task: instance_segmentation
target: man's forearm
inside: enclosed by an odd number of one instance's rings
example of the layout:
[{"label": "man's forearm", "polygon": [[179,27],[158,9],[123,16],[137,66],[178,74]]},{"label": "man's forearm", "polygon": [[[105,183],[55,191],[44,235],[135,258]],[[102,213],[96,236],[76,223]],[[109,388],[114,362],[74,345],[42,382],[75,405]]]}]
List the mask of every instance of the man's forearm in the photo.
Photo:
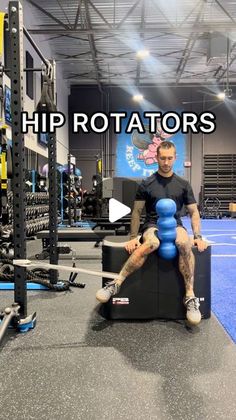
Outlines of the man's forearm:
[{"label": "man's forearm", "polygon": [[194,235],[201,235],[201,223],[200,216],[198,211],[197,211],[193,213],[191,217],[191,222],[192,230]]},{"label": "man's forearm", "polygon": [[137,237],[139,231],[140,223],[140,219],[145,203],[145,201],[137,200],[134,203],[134,207],[132,213],[131,220],[130,235],[130,239],[133,239]]},{"label": "man's forearm", "polygon": [[130,233],[130,239],[133,239],[137,237],[139,231],[140,225],[140,216],[138,212],[137,211],[133,211],[131,220]]}]

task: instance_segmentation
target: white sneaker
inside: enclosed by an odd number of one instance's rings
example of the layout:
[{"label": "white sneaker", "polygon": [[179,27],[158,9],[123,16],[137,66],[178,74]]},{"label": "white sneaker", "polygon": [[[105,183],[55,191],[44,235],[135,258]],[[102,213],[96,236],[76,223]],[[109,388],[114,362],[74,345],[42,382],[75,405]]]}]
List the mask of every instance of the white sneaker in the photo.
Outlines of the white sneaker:
[{"label": "white sneaker", "polygon": [[187,310],[186,315],[187,319],[192,325],[196,325],[200,323],[201,319],[201,313],[199,309],[200,305],[199,300],[197,297],[185,297],[184,300],[184,305],[186,306]]},{"label": "white sneaker", "polygon": [[106,283],[105,287],[102,288],[97,291],[96,295],[96,299],[102,303],[104,303],[108,302],[111,297],[112,296],[118,294],[120,289],[120,285],[116,283],[116,282],[114,279],[113,281]]}]

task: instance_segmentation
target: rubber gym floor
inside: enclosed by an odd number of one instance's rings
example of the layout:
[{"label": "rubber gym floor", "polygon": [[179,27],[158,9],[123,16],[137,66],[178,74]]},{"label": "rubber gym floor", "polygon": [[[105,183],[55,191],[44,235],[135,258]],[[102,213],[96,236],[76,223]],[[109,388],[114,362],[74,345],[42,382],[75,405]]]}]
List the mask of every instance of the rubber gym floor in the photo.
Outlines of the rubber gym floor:
[{"label": "rubber gym floor", "polygon": [[[95,420],[106,419],[132,419],[185,420],[236,419],[236,404],[235,391],[236,387],[235,310],[236,300],[235,283],[236,261],[236,220],[203,220],[203,235],[212,242],[212,317],[193,329],[188,329],[183,322],[162,322],[157,320],[145,322],[122,322],[105,320],[98,314],[98,306],[95,299],[95,291],[101,286],[101,280],[97,277],[80,275],[79,281],[87,283],[85,289],[73,289],[69,292],[57,293],[42,291],[28,291],[28,314],[37,311],[37,324],[35,329],[25,334],[18,334],[9,330],[1,349],[0,360],[0,382],[1,386],[0,399],[0,419],[38,419],[42,420],[77,419]],[[101,270],[101,249],[93,248],[93,243],[72,243],[76,248],[81,267]],[[1,310],[13,301],[13,292],[1,291]],[[28,257],[41,250],[41,243],[37,240],[28,244]],[[63,258],[63,264],[70,264],[70,260]],[[66,278],[62,272],[60,278]]]}]

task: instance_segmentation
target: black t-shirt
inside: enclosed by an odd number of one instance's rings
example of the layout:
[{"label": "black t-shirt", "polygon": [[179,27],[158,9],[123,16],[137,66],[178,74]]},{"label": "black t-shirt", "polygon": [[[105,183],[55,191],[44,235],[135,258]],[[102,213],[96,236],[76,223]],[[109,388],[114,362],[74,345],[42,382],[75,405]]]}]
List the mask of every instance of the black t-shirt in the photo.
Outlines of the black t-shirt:
[{"label": "black t-shirt", "polygon": [[180,177],[175,174],[169,177],[165,177],[161,176],[157,171],[154,174],[143,180],[139,187],[137,191],[135,200],[140,200],[145,201],[146,213],[146,217],[144,225],[142,230],[146,229],[150,226],[156,225],[157,217],[155,206],[157,201],[163,198],[169,198],[174,200],[176,204],[177,208],[175,216],[178,225],[182,225],[180,214],[183,205],[187,205],[196,203],[192,188],[188,181]]}]

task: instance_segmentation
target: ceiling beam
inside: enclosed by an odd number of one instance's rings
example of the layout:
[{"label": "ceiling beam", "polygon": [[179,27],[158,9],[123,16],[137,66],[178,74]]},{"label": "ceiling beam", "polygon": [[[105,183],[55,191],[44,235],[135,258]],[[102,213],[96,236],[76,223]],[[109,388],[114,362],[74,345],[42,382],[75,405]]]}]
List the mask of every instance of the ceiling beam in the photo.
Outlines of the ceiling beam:
[{"label": "ceiling beam", "polygon": [[68,27],[72,27],[72,26],[66,13],[65,12],[65,11],[60,2],[60,0],[57,0],[57,4],[58,3],[61,10],[64,15],[64,16],[68,23]]},{"label": "ceiling beam", "polygon": [[[216,70],[214,74],[215,77],[219,74],[222,69],[222,74],[219,76],[218,76],[217,80],[220,80],[224,75],[226,71],[226,69],[222,63]],[[230,52],[230,56],[236,46],[236,41],[232,46]],[[236,57],[233,57],[229,63],[229,69],[230,67],[234,61],[235,61]]]},{"label": "ceiling beam", "polygon": [[[222,65],[219,70],[223,70],[221,74],[217,79],[217,82],[221,81],[225,74],[227,70],[227,64],[226,67],[223,69]],[[236,56],[232,57],[230,61],[229,60],[228,69],[229,69],[236,59]],[[230,55],[236,46],[236,41],[232,46],[230,53]]]},{"label": "ceiling beam", "polygon": [[[94,37],[92,33],[89,33],[88,36],[90,47],[92,58],[93,64],[94,66],[97,83],[100,91],[102,92],[102,86],[100,80],[100,70],[97,61],[97,53],[95,44]],[[86,16],[86,25],[89,30],[92,30],[92,26],[91,22],[89,9],[88,2],[89,1],[85,0],[84,1]]]},{"label": "ceiling beam", "polygon": [[92,73],[92,71],[88,72],[80,73],[73,74],[64,78],[67,80],[69,80],[75,78],[86,78],[84,77],[88,78],[88,77],[94,80],[97,80],[89,75],[93,74]]},{"label": "ceiling beam", "polygon": [[151,0],[154,6],[160,13],[164,18],[168,24],[169,25],[173,27],[174,26],[173,23],[172,23],[161,9],[158,4],[156,0]]},{"label": "ceiling beam", "polygon": [[77,58],[81,56],[89,55],[91,52],[90,50],[85,52],[81,53],[83,52],[80,53],[71,55],[59,52],[55,53],[59,56],[61,56],[65,58],[66,59],[72,59]]},{"label": "ceiling beam", "polygon": [[132,6],[120,22],[117,24],[116,29],[119,29],[127,19],[132,13],[139,4],[141,1],[142,0],[137,0]]},{"label": "ceiling beam", "polygon": [[73,29],[76,30],[78,23],[79,18],[81,10],[81,6],[82,0],[79,0],[76,14],[74,25]]},{"label": "ceiling beam", "polygon": [[38,5],[38,4],[31,0],[27,0],[28,2],[36,8],[42,13],[46,15],[46,16],[50,18],[54,21],[60,26],[64,27],[65,29],[66,30],[70,28],[70,27],[62,22],[62,21],[58,19],[50,13]]},{"label": "ceiling beam", "polygon": [[[192,32],[187,42],[186,46],[179,63],[176,73],[176,83],[178,84],[184,71],[186,65],[193,49],[195,44],[198,37],[197,33]],[[195,25],[198,24],[203,14],[204,8],[204,0],[200,0],[202,1],[199,4],[199,10],[195,21]]]},{"label": "ceiling beam", "polygon": [[[140,79],[141,71],[141,60],[139,59],[138,58],[136,71],[136,75],[135,79],[136,81],[135,83],[138,88]],[[141,11],[141,22],[140,29],[143,30],[145,25],[145,0],[142,0]],[[141,38],[143,42],[143,34],[141,34]]]},{"label": "ceiling beam", "polygon": [[87,38],[82,38],[80,37],[67,34],[68,35],[59,35],[62,37],[69,38],[77,40],[80,40],[84,42],[89,42]]},{"label": "ceiling beam", "polygon": [[[214,72],[213,68],[212,70],[203,71],[200,73],[196,72],[186,71],[185,74],[184,78],[186,79],[190,78],[194,76],[203,76]],[[215,76],[213,75],[212,75],[213,77]],[[187,76],[186,74],[187,72]]]},{"label": "ceiling beam", "polygon": [[[153,35],[155,36],[148,37],[144,39],[146,41],[158,38],[161,38],[170,35],[172,35],[167,32],[162,32],[164,33]],[[116,34],[111,34],[113,35],[100,36],[99,38],[95,38],[95,41],[99,41],[101,40],[110,38],[115,37],[118,35]],[[175,34],[175,36],[180,38],[182,39],[186,39],[189,37],[186,35]],[[118,36],[119,40],[121,38],[120,33]],[[137,33],[134,33],[133,35],[137,37]],[[145,36],[145,34],[142,35]]]},{"label": "ceiling beam", "polygon": [[201,23],[193,25],[187,25],[184,27],[175,26],[171,27],[171,28],[162,23],[158,23],[154,25],[146,22],[144,29],[140,31],[139,25],[135,24],[132,25],[132,31],[128,28],[122,28],[122,32],[117,29],[111,29],[103,28],[98,26],[92,29],[78,29],[76,30],[67,28],[63,29],[56,27],[49,27],[42,29],[29,29],[28,31],[32,34],[54,34],[77,35],[75,34],[84,35],[92,34],[95,35],[100,35],[110,34],[122,36],[128,36],[129,38],[132,36],[137,36],[141,33],[148,34],[166,33],[166,35],[175,34],[173,35],[183,34],[187,35],[193,33],[208,33],[212,31],[225,32],[235,32],[235,23],[231,22],[221,22],[207,23]]},{"label": "ceiling beam", "polygon": [[[145,87],[152,87],[156,88],[160,87],[171,88],[175,88],[192,87],[205,88],[209,88],[209,83],[202,83],[201,81],[197,82],[196,81],[191,83],[192,82],[181,83],[181,85],[176,85],[173,77],[173,81],[167,81],[169,82],[162,81],[158,83],[156,82],[152,83],[148,82],[145,82],[140,86]],[[109,87],[117,87],[121,88],[118,86],[113,81],[113,84],[109,84]],[[232,87],[236,86],[236,82],[232,84],[231,85]],[[214,83],[216,81],[213,79],[209,81]],[[126,85],[124,84],[121,86],[123,87]],[[82,87],[83,87],[83,85],[79,86]]]},{"label": "ceiling beam", "polygon": [[233,18],[228,12],[225,8],[220,2],[219,0],[215,0],[215,1],[217,4],[228,18],[235,24],[236,24],[235,18],[234,20]]},{"label": "ceiling beam", "polygon": [[193,8],[187,15],[179,25],[179,27],[183,27],[181,26],[188,20],[190,16],[194,13],[195,9],[198,9],[199,6],[202,1],[203,0],[199,0],[194,6]]},{"label": "ceiling beam", "polygon": [[112,24],[111,26],[110,24],[105,18],[102,14],[92,2],[93,1],[89,0],[88,1],[90,5],[100,17],[106,24],[109,28],[112,28]]}]

